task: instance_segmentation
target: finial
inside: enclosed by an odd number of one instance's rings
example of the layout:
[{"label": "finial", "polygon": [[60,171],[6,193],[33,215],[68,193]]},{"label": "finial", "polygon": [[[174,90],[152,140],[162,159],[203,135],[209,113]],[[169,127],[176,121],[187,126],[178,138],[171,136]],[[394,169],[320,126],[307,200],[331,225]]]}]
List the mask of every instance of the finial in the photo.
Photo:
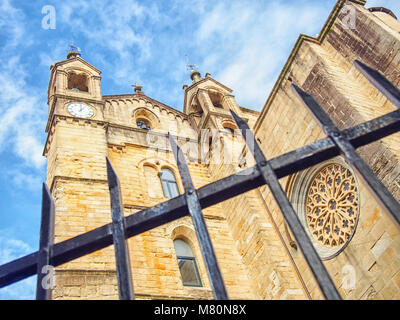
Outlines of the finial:
[{"label": "finial", "polygon": [[142,90],[141,92],[142,87],[143,86],[141,86],[136,83],[135,84],[130,86],[134,87],[135,94],[143,94]]},{"label": "finial", "polygon": [[193,70],[190,75],[190,77],[193,81],[193,83],[198,81],[201,80],[201,75],[199,71],[195,70]]}]

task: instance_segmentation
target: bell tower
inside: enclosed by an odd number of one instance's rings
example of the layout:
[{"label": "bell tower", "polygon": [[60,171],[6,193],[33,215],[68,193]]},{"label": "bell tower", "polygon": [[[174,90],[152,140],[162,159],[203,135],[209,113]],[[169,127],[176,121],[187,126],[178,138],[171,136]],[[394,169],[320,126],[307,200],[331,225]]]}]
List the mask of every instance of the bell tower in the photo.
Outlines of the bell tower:
[{"label": "bell tower", "polygon": [[242,161],[243,142],[239,132],[235,132],[237,128],[230,111],[234,112],[245,120],[248,120],[247,116],[237,104],[231,89],[217,81],[207,72],[203,79],[199,71],[193,70],[190,75],[192,82],[190,86],[184,85],[184,112],[188,115],[193,127],[197,130],[199,141],[199,152],[202,163],[209,164],[216,170],[226,170],[225,164],[231,165]]},{"label": "bell tower", "polygon": [[[84,103],[97,110],[102,103],[100,77],[101,71],[96,68],[81,58],[80,52],[70,51],[67,55],[67,59],[63,61],[58,62],[50,67],[51,72],[48,90],[49,120],[46,130],[47,133],[51,121],[54,115],[59,114],[72,115],[65,106],[68,102]],[[100,112],[95,117],[99,120]]]},{"label": "bell tower", "polygon": [[214,79],[207,72],[204,78],[202,78],[200,72],[196,70],[193,70],[190,75],[192,82],[190,86],[184,85],[183,88],[185,90],[184,99],[184,112],[190,116],[193,126],[199,131],[202,129],[216,129],[222,131],[227,128],[235,129],[236,128],[230,112],[230,109],[240,116],[243,116],[239,106],[238,106],[232,93],[232,90]]},{"label": "bell tower", "polygon": [[[78,235],[110,222],[109,205],[109,194],[107,181],[106,162],[107,151],[106,126],[104,119],[104,103],[102,99],[100,81],[100,71],[82,58],[78,52],[72,51],[67,54],[67,59],[56,63],[51,68],[48,94],[49,116],[46,128],[48,134],[43,154],[47,157],[47,184],[55,201],[55,243],[59,242]],[[62,279],[70,279],[76,275],[83,276],[97,269],[106,274],[108,270],[114,268],[110,262],[113,258],[112,250],[107,248],[87,256],[72,261],[56,268],[56,285],[59,289],[54,290],[53,299],[64,293],[69,284],[64,284]]]}]

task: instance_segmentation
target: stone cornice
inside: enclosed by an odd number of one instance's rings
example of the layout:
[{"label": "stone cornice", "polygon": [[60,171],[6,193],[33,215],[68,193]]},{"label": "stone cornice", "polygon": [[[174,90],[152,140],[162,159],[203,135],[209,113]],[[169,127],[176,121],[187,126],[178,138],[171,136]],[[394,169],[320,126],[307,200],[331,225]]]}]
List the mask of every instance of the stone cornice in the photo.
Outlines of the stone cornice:
[{"label": "stone cornice", "polygon": [[88,178],[74,177],[57,175],[55,176],[54,176],[50,186],[50,190],[52,193],[56,181],[63,180],[73,181],[86,182],[105,184],[108,184],[108,180],[106,179],[98,179]]},{"label": "stone cornice", "polygon": [[350,2],[364,6],[366,4],[366,0],[338,0],[330,14],[322,30],[317,38],[316,38],[302,34],[301,33],[285,64],[283,69],[280,74],[277,81],[274,86],[261,112],[259,117],[253,127],[254,133],[258,133],[257,132],[266,116],[272,103],[274,100],[277,93],[288,73],[298,53],[304,42],[308,42],[315,43],[321,45],[334,24],[341,10],[346,3],[346,2]]},{"label": "stone cornice", "polygon": [[[91,119],[77,118],[72,116],[55,114],[52,118],[51,123],[49,127],[48,133],[44,147],[42,155],[46,157],[46,152],[48,144],[52,141],[52,135],[55,129],[53,129],[57,119],[62,120],[66,120],[68,119],[77,122],[81,122],[85,123],[89,125],[104,126],[107,131],[109,127],[128,131],[132,131],[140,133],[148,133],[148,131],[134,127],[126,126],[102,120]],[[172,135],[174,138],[179,139],[179,141],[183,140],[192,142],[196,142],[198,141],[189,137]],[[168,138],[168,133],[154,131],[150,131],[152,135],[157,136]],[[128,143],[125,144],[128,145]]]},{"label": "stone cornice", "polygon": [[54,97],[55,98],[62,98],[68,100],[68,99],[77,100],[90,103],[94,103],[104,105],[105,102],[103,100],[91,98],[90,92],[86,94],[89,96],[85,97],[84,95],[78,95],[80,96],[75,95],[63,94],[55,93],[49,97],[49,100]]}]

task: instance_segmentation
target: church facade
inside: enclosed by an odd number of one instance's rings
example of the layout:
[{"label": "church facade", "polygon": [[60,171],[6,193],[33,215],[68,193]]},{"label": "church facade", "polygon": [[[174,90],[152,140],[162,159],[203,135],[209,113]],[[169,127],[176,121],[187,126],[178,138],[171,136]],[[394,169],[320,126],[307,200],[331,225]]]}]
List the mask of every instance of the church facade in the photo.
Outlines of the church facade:
[{"label": "church facade", "polygon": [[[354,68],[353,61],[358,59],[380,71],[398,87],[400,80],[400,24],[392,11],[382,8],[365,9],[365,0],[339,0],[318,37],[300,36],[261,113],[237,105],[232,90],[207,73],[203,77],[197,70],[191,73],[191,84],[183,86],[184,94],[183,111],[179,111],[147,96],[139,85],[133,94],[102,95],[100,71],[72,51],[65,60],[51,66],[48,94],[49,118],[46,129],[48,133],[44,154],[47,158],[47,182],[56,204],[55,242],[65,240],[111,222],[109,190],[107,180],[106,157],[110,160],[120,180],[124,214],[129,215],[167,200],[183,193],[183,188],[168,139],[168,132],[175,137],[184,150],[194,184],[197,188],[242,170],[254,163],[244,144],[230,113],[230,109],[247,121],[267,158],[271,159],[325,137],[322,129],[291,89],[289,84],[294,83],[313,95],[340,129],[348,128],[397,109]],[[280,180],[343,299],[400,299],[400,231],[373,197],[345,159],[340,156]],[[322,294],[267,187],[261,187],[203,210],[206,222],[230,299],[323,299]],[[212,293],[193,225],[189,216],[143,233],[128,240],[134,289],[137,299],[212,299]],[[53,299],[118,299],[114,250],[111,246],[57,267]],[[400,140],[396,134],[357,150],[396,199],[400,201]]]}]

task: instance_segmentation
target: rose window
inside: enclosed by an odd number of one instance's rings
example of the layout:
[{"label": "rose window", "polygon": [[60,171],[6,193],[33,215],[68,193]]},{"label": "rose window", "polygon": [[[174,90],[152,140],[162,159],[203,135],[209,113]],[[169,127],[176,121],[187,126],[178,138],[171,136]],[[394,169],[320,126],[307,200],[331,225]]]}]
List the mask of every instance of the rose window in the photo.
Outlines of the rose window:
[{"label": "rose window", "polygon": [[351,172],[345,167],[339,164],[329,164],[318,171],[312,180],[307,191],[306,200],[306,208],[305,216],[308,227],[312,235],[316,241],[325,247],[330,248],[337,248],[343,246],[352,236],[356,226],[358,213],[358,193],[355,179]]}]

